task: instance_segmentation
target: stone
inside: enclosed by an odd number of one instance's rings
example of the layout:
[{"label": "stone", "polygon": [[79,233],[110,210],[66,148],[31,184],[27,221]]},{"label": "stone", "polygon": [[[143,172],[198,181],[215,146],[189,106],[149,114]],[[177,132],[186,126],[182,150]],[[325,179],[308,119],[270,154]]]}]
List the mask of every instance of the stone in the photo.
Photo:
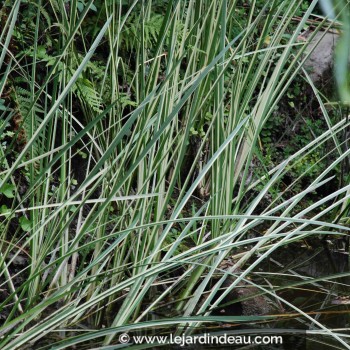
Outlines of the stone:
[{"label": "stone", "polygon": [[[311,41],[307,49],[308,52],[312,51],[310,55],[304,64],[304,67],[310,75],[311,79],[315,84],[322,81],[325,75],[329,74],[330,70],[333,66],[334,58],[334,53],[337,41],[339,38],[339,34],[332,32],[327,32],[319,31]],[[311,34],[307,35],[310,36]]]}]

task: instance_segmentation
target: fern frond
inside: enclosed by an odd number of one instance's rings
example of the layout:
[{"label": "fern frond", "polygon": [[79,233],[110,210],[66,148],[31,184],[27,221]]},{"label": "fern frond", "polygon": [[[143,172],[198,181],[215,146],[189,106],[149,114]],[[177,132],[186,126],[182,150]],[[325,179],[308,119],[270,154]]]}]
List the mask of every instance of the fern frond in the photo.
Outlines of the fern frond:
[{"label": "fern frond", "polygon": [[102,110],[101,111],[102,100],[91,81],[87,80],[89,79],[79,78],[76,83],[77,91],[76,93],[79,98],[82,102],[87,104],[93,111],[100,113]]},{"label": "fern frond", "polygon": [[[30,130],[35,130],[39,124],[43,120],[39,115],[44,113],[44,110],[36,103],[31,110],[32,100],[31,92],[21,87],[17,86],[13,91],[13,97],[16,107],[17,112],[14,119],[18,133],[17,140],[19,144],[24,144],[27,142],[30,135]],[[38,156],[40,153],[39,141],[33,143],[32,149],[35,156]],[[32,126],[32,119],[34,124]]]}]

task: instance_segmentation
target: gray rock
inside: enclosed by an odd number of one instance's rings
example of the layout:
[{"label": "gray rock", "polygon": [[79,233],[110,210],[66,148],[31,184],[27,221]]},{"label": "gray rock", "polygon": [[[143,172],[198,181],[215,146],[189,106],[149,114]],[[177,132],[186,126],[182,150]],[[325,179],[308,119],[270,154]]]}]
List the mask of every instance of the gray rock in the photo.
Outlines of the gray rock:
[{"label": "gray rock", "polygon": [[23,266],[28,265],[28,257],[27,257],[23,255],[19,255],[15,256],[15,255],[10,253],[8,258],[12,260],[12,264],[16,266],[17,265]]},{"label": "gray rock", "polygon": [[315,83],[321,81],[328,72],[329,72],[333,65],[334,59],[334,52],[336,45],[337,41],[339,38],[339,34],[332,32],[326,32],[328,33],[322,32],[318,32],[310,43],[307,49],[309,52],[312,51],[309,57],[305,62],[304,67],[309,72],[311,80]]}]

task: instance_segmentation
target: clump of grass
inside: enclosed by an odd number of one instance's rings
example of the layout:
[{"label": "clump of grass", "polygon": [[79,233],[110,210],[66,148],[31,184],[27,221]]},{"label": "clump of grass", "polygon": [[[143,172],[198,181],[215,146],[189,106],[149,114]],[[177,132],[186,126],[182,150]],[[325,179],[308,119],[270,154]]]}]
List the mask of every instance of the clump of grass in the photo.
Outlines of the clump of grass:
[{"label": "clump of grass", "polygon": [[[1,300],[0,308],[5,316],[0,329],[2,349],[21,349],[26,344],[38,344],[45,336],[56,350],[79,344],[104,347],[117,342],[116,335],[121,332],[150,332],[154,329],[189,334],[205,323],[233,322],[238,323],[266,320],[265,316],[215,316],[211,315],[229,293],[250,275],[276,250],[311,236],[348,234],[349,227],[328,220],[329,214],[347,207],[349,185],[294,213],[294,208],[310,193],[332,179],[330,172],[349,155],[340,145],[349,122],[347,117],[330,127],[308,145],[266,172],[266,176],[256,177],[252,166],[257,150],[260,132],[294,78],[300,73],[307,43],[296,41],[317,2],[313,1],[295,26],[293,19],[302,1],[270,1],[262,8],[253,0],[249,9],[237,1],[170,1],[166,3],[139,1],[130,2],[78,1],[25,2],[17,0],[10,6],[6,2],[3,8],[6,18],[1,37],[0,68],[2,72],[0,91],[10,93],[12,86],[25,108],[10,104],[0,108],[2,115],[1,131],[10,129],[14,116],[20,114],[20,124],[9,147],[1,146],[1,196],[7,200],[1,212],[1,288],[8,287],[8,294]],[[331,152],[335,160],[322,172],[313,176],[313,182],[292,196],[280,191],[279,183],[292,167],[312,152],[322,148],[326,142],[333,145]],[[251,282],[264,295],[294,310],[303,324],[317,329],[348,347],[342,334],[334,332],[299,308],[278,295],[273,285],[266,286]],[[164,310],[170,302],[175,314],[155,319],[154,310]],[[233,261],[232,266],[216,277],[228,255]],[[28,265],[15,272],[13,267],[23,255]],[[218,293],[228,276],[235,278],[218,297]],[[21,130],[25,130],[25,139],[21,147],[15,143]],[[264,226],[264,231],[254,238],[249,237],[251,230]],[[21,19],[32,31],[24,37]],[[204,186],[209,193],[198,199],[198,190]],[[301,278],[298,286],[309,285],[313,280]],[[59,330],[62,340],[51,336]],[[195,133],[198,148],[192,150]],[[272,192],[276,194],[270,202],[266,200]],[[319,99],[325,119],[326,110]],[[21,192],[19,182],[26,186]]]}]

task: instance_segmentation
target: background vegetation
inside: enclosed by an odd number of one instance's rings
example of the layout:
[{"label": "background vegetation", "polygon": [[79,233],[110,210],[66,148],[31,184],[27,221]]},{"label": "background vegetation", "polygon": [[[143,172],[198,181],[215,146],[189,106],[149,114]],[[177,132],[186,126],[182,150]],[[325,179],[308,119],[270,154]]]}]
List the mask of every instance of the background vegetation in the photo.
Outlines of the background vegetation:
[{"label": "background vegetation", "polygon": [[[345,93],[340,103],[334,84],[322,92],[313,84],[303,66],[308,54],[305,48],[318,31],[341,26],[337,19],[348,9],[346,1],[338,8],[333,21],[322,16],[316,1],[273,0],[269,1],[213,0],[209,1],[79,0],[4,0],[1,7],[0,62],[0,201],[0,271],[1,349],[50,348],[67,349],[78,344],[79,349],[96,348],[113,349],[121,332],[145,334],[193,334],[202,332],[205,325],[212,327],[225,324],[307,329],[310,333],[332,338],[339,346],[348,348],[346,330],[336,330],[321,317],[333,310],[330,300],[336,294],[348,295],[346,271],[315,277],[294,272],[279,255],[288,250],[311,253],[327,239],[333,241],[349,234],[349,121]],[[226,305],[250,300],[255,304],[257,296],[263,298],[271,308],[264,315],[252,312],[230,312]],[[287,291],[307,291],[320,299],[299,303]],[[242,286],[255,292],[240,298],[233,292]],[[306,41],[299,39],[304,30],[312,30]],[[342,304],[337,312],[347,314],[347,306]],[[280,262],[271,271],[268,266],[276,259]]]}]

